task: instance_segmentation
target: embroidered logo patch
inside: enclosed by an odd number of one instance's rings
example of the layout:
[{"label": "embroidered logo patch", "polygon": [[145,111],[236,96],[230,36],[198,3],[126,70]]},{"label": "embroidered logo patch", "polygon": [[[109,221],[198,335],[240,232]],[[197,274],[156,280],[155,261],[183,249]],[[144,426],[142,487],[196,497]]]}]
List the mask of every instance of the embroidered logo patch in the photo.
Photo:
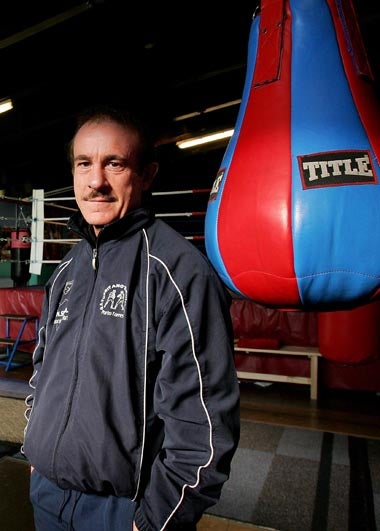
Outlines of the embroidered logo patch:
[{"label": "embroidered logo patch", "polygon": [[63,292],[65,296],[66,295],[67,295],[71,289],[73,285],[73,281],[67,281],[65,284]]},{"label": "embroidered logo patch", "polygon": [[373,184],[377,183],[377,176],[368,150],[358,150],[354,151],[342,151],[319,153],[300,156],[297,157],[304,190],[305,189],[319,187],[334,186],[356,184]]},{"label": "embroidered logo patch", "polygon": [[54,319],[54,323],[57,329],[62,322],[68,320],[69,316],[69,311],[68,307],[69,303],[69,299],[66,297],[72,289],[74,281],[66,281],[63,291],[63,296],[64,296],[60,302]]},{"label": "embroidered logo patch", "polygon": [[102,315],[121,318],[124,318],[125,314],[126,305],[127,299],[127,289],[125,285],[121,284],[112,284],[105,289],[101,300],[99,306]]},{"label": "embroidered logo patch", "polygon": [[68,305],[68,299],[63,299],[60,303],[57,311],[55,316],[54,323],[57,327],[60,325],[62,321],[67,321],[68,319],[69,314]]}]

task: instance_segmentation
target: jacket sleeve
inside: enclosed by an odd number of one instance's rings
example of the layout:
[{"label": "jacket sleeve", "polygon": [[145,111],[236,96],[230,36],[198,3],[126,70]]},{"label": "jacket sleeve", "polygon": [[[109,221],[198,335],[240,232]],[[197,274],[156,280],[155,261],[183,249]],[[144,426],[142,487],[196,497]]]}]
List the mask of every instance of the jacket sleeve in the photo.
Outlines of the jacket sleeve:
[{"label": "jacket sleeve", "polygon": [[229,478],[231,461],[239,441],[239,389],[233,358],[233,334],[229,309],[230,297],[212,270],[207,273],[188,272],[185,286],[181,286],[171,279],[171,298],[163,301],[165,312],[158,324],[155,350],[162,353],[162,363],[155,386],[154,403],[155,414],[162,420],[164,433],[162,449],[155,458],[148,485],[143,494],[137,510],[135,520],[140,531],[192,529],[206,509],[218,501],[223,484]]},{"label": "jacket sleeve", "polygon": [[34,391],[36,387],[39,376],[40,369],[43,359],[43,355],[45,343],[45,338],[46,322],[48,311],[48,303],[47,288],[45,288],[45,294],[40,317],[39,322],[38,338],[36,346],[33,353],[33,371],[31,379],[29,380],[29,384],[31,389],[31,393],[27,397],[25,401],[27,408],[25,412],[25,417],[28,422],[33,405],[34,395]]}]

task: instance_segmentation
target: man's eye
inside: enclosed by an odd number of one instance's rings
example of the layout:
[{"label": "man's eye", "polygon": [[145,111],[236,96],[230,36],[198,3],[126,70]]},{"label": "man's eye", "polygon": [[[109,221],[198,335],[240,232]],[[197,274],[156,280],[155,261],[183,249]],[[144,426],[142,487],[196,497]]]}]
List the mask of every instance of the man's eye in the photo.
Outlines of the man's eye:
[{"label": "man's eye", "polygon": [[116,160],[111,160],[107,165],[109,170],[113,172],[122,172],[125,170],[126,166],[122,161]]}]

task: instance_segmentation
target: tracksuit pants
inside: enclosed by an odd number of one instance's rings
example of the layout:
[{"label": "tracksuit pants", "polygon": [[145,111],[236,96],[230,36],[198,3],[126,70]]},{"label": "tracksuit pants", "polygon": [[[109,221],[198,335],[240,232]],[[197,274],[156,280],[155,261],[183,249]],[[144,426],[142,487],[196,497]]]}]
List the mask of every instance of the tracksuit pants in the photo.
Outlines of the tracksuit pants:
[{"label": "tracksuit pants", "polygon": [[127,498],[112,496],[101,496],[83,493],[72,490],[64,490],[49,481],[35,470],[31,473],[30,484],[30,499],[33,507],[35,527],[36,531],[131,531],[136,507],[135,503]]}]

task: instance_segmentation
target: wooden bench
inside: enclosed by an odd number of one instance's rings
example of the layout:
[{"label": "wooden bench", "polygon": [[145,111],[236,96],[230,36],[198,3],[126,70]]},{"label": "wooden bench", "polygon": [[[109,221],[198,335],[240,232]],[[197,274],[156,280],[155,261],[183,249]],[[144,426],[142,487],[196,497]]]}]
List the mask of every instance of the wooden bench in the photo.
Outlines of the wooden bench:
[{"label": "wooden bench", "polygon": [[305,384],[310,386],[310,398],[315,401],[318,396],[318,359],[321,355],[317,347],[288,346],[283,346],[275,349],[239,347],[236,343],[233,350],[237,351],[255,354],[268,354],[280,356],[299,356],[310,359],[310,376],[308,377],[283,375],[277,374],[242,371],[237,371],[238,378],[252,380],[279,382],[284,382],[300,384]]}]

